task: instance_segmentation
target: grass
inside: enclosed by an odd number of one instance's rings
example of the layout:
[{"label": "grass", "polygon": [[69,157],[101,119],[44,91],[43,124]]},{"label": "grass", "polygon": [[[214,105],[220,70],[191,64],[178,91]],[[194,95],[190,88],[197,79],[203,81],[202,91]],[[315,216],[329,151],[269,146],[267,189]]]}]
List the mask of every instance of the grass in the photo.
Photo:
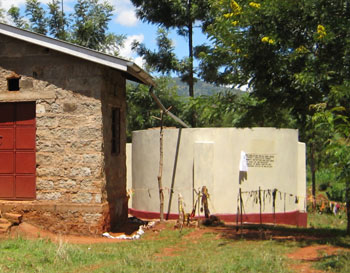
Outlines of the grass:
[{"label": "grass", "polygon": [[320,270],[333,272],[342,273],[346,273],[350,272],[350,252],[339,252],[335,255],[325,255],[319,260],[315,266],[315,268]]},{"label": "grass", "polygon": [[[285,254],[305,246],[315,244],[326,244],[350,248],[350,237],[345,237],[343,218],[331,215],[309,214],[309,223],[312,228],[302,229],[290,227],[276,227],[275,231],[283,229],[288,232],[295,234],[299,232],[307,234],[320,235],[320,240],[276,240],[269,238],[263,240],[234,238],[230,236],[218,236],[218,233],[205,233],[200,237],[189,236],[193,230],[184,228],[181,233],[177,230],[170,229],[161,230],[158,234],[146,233],[141,240],[123,242],[111,244],[76,245],[63,242],[55,243],[45,239],[27,240],[22,238],[8,239],[0,241],[0,272],[46,272],[168,272],[293,272],[290,268],[293,261],[289,260]],[[350,257],[349,252],[339,252],[332,256],[323,255],[315,265],[318,269],[336,272],[350,272]],[[326,234],[333,234],[333,238],[326,238]]]},{"label": "grass", "polygon": [[[144,259],[136,256],[125,264],[114,263],[100,269],[95,272],[138,272],[139,268],[144,272],[289,272],[285,266],[286,259],[280,255],[281,251],[287,251],[288,247],[280,246],[274,242],[257,242],[248,244],[244,241],[235,242],[221,239],[217,239],[215,234],[205,234],[199,241],[195,243],[189,240],[175,241],[175,252],[167,256],[162,255],[163,249],[157,249],[156,253],[144,256],[148,258]],[[174,248],[174,243],[166,246]],[[159,257],[153,254],[160,254]]]},{"label": "grass", "polygon": [[[321,230],[330,234],[334,235],[333,238],[327,240],[319,243],[330,244],[343,247],[346,249],[350,249],[350,236],[347,236],[345,233],[347,222],[346,214],[344,213],[336,215],[328,214],[308,213],[308,224],[312,230],[320,231]],[[328,272],[346,273],[350,272],[350,251],[339,251],[332,255],[329,255],[320,253],[320,259],[314,263],[314,268]]]},{"label": "grass", "polygon": [[333,229],[346,230],[347,220],[345,212],[344,212],[336,215],[335,215],[328,213],[321,214],[317,213],[308,213],[308,226],[314,228],[319,228],[323,229],[328,228]]},{"label": "grass", "polygon": [[[20,238],[4,240],[0,241],[0,272],[136,272],[270,272],[290,272],[287,266],[287,258],[280,254],[289,251],[289,246],[273,241],[256,241],[234,240],[217,238],[217,234],[205,233],[200,239],[190,240],[186,235],[193,231],[185,228],[181,234],[178,230],[162,230],[156,238],[150,238],[154,234],[146,234],[143,240],[110,244],[76,245],[62,243],[53,243],[46,239],[28,240]],[[171,250],[168,254],[166,249]]]}]

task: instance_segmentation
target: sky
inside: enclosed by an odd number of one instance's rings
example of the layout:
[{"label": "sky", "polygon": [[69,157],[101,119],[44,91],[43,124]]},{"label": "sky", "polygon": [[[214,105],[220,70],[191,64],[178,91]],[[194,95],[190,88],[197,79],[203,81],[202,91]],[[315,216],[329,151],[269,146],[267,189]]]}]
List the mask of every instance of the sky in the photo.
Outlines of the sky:
[{"label": "sky", "polygon": [[[109,31],[118,34],[123,34],[127,37],[123,48],[120,53],[121,57],[131,59],[140,66],[143,66],[143,60],[133,52],[131,50],[131,43],[135,40],[145,44],[147,48],[154,49],[156,48],[156,40],[157,26],[141,22],[136,16],[134,7],[129,0],[106,0],[115,7],[112,20],[109,25]],[[171,31],[170,36],[174,42],[176,55],[181,58],[188,55],[188,47],[187,42],[184,38],[177,35],[175,31]],[[25,6],[25,0],[0,0],[0,8],[7,10],[13,5],[24,10]],[[206,37],[198,29],[194,34],[194,44],[201,44],[207,42]],[[64,9],[67,14],[73,11],[73,7],[76,0],[64,0]],[[40,0],[41,3],[46,4],[52,0]]]}]

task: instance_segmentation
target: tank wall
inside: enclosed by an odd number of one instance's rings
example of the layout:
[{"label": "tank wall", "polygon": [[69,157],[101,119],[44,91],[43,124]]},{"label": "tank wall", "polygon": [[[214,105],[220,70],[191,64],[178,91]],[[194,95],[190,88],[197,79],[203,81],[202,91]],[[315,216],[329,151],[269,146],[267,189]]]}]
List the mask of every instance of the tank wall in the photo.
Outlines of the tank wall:
[{"label": "tank wall", "polygon": [[[304,210],[304,201],[306,194],[305,159],[305,145],[298,142],[298,130],[288,129],[262,128],[243,129],[231,128],[194,128],[192,129],[164,129],[163,143],[164,147],[164,161],[162,178],[165,196],[165,203],[164,210],[168,213],[172,184],[174,185],[170,212],[178,213],[177,202],[179,192],[185,199],[185,211],[190,212],[196,199],[193,189],[197,190],[203,186],[207,186],[210,196],[209,206],[211,213],[224,214],[236,213],[239,190],[241,187],[244,213],[258,213],[260,208],[259,201],[259,189],[260,187],[261,206],[262,212],[269,213],[274,212],[273,203],[275,203],[275,212],[285,212],[299,210]],[[132,155],[132,187],[134,191],[132,208],[138,210],[159,212],[159,199],[157,178],[159,169],[159,128],[150,130],[138,131],[133,133]],[[241,155],[243,151],[246,155],[248,168],[246,180],[239,184]],[[272,194],[275,188],[277,190],[276,195]]]}]

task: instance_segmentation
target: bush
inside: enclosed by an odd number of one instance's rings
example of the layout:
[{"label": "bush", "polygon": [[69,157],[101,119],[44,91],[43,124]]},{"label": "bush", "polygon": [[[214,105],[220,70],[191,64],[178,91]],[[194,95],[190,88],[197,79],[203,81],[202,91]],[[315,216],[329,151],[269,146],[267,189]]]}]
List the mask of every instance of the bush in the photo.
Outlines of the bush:
[{"label": "bush", "polygon": [[344,192],[345,187],[344,183],[343,183],[339,181],[334,181],[329,188],[326,193],[329,199],[333,201],[344,202],[345,202],[345,190]]},{"label": "bush", "polygon": [[319,191],[326,191],[336,180],[336,173],[331,169],[320,169],[316,174],[316,182],[318,185],[318,187]]}]

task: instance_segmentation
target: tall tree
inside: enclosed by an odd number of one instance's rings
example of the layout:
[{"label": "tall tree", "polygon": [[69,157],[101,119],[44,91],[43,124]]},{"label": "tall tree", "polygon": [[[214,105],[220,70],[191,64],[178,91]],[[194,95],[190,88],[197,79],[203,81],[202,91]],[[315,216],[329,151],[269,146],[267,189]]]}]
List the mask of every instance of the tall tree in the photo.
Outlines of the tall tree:
[{"label": "tall tree", "polygon": [[[125,35],[118,35],[108,32],[108,24],[111,19],[113,11],[113,7],[107,1],[93,0],[78,0],[75,6],[74,13],[66,15],[63,11],[63,0],[52,0],[47,4],[48,12],[48,16],[40,1],[36,0],[26,0],[26,7],[25,11],[26,17],[20,16],[20,9],[14,6],[9,9],[8,14],[16,26],[20,28],[30,29],[44,35],[49,34],[55,38],[63,40],[106,53],[115,55],[119,55],[119,50],[125,39]],[[30,20],[28,23],[26,19]]]},{"label": "tall tree", "polygon": [[[198,54],[202,59],[202,76],[215,82],[230,84],[249,84],[252,91],[249,95],[265,102],[260,107],[252,107],[248,114],[260,120],[259,124],[264,125],[266,119],[274,120],[277,115],[286,108],[292,114],[300,131],[302,140],[306,142],[308,146],[316,145],[313,129],[310,123],[313,112],[309,106],[327,99],[332,86],[338,85],[349,79],[350,75],[350,1],[322,0],[300,0],[296,1],[280,0],[249,1],[243,0],[226,0],[216,1],[212,0],[210,10],[214,19],[207,28],[207,33],[214,43],[213,47],[203,47]],[[314,154],[315,149],[309,149],[309,160],[316,160]],[[259,114],[262,106],[265,115]]]},{"label": "tall tree", "polygon": [[24,17],[20,15],[20,10],[18,7],[12,6],[11,7],[7,13],[9,15],[16,27],[26,29],[30,28],[29,27],[28,23],[25,21]]},{"label": "tall tree", "polygon": [[[180,0],[176,1],[170,0],[130,0],[136,8],[137,16],[142,20],[159,26],[166,29],[176,29],[178,34],[188,39],[188,58],[182,61],[182,66],[178,66],[178,62],[173,62],[175,66],[162,68],[160,66],[156,66],[157,71],[158,70],[164,69],[163,72],[174,71],[181,73],[182,80],[188,84],[189,90],[189,94],[192,98],[194,95],[194,71],[193,60],[194,56],[193,51],[193,32],[196,21],[202,21],[206,19],[206,14],[209,8],[208,1],[202,0]],[[146,57],[148,52],[143,52]],[[160,57],[162,56],[162,52],[160,52]]]},{"label": "tall tree", "polygon": [[57,0],[51,0],[53,1],[48,3],[49,13],[48,23],[49,29],[50,34],[57,39],[66,40],[68,39],[68,34],[66,30],[64,29],[69,27],[68,22],[68,21],[64,12],[62,9],[62,0],[61,1]]},{"label": "tall tree", "polygon": [[328,132],[330,136],[325,143],[327,152],[332,155],[331,159],[333,163],[333,167],[338,173],[338,179],[343,185],[343,191],[345,197],[347,213],[347,234],[350,235],[350,137],[350,88],[350,81],[344,81],[344,83],[337,86],[333,86],[328,99],[325,103],[320,103],[313,106],[313,108],[317,110],[313,117],[313,121],[318,128],[323,131]]},{"label": "tall tree", "polygon": [[73,18],[73,39],[74,43],[90,48],[97,50],[100,50],[107,39],[107,34],[108,24],[111,19],[112,15],[113,7],[106,1],[101,3],[97,0],[78,0],[74,8],[75,12],[72,16]]},{"label": "tall tree", "polygon": [[45,35],[47,34],[47,29],[48,21],[46,17],[46,13],[40,2],[37,0],[26,0],[26,4],[25,13],[29,18],[29,20],[31,23],[31,29],[35,32]]},{"label": "tall tree", "polygon": [[[349,53],[350,1],[308,0],[291,1],[283,0],[270,0],[255,2],[240,0],[228,0],[216,1],[212,0],[211,10],[214,20],[207,28],[207,32],[214,43],[214,47],[210,50],[199,53],[203,60],[216,67],[221,65],[221,69],[216,69],[217,75],[215,81],[234,84],[244,84],[248,83],[253,91],[252,95],[266,100],[272,110],[280,105],[284,108],[291,108],[294,115],[300,123],[305,123],[309,112],[309,105],[319,101],[326,97],[332,85],[340,83],[350,75],[349,68],[350,62]],[[217,57],[221,57],[218,61]]]},{"label": "tall tree", "polygon": [[78,0],[74,8],[75,12],[72,14],[73,22],[71,37],[72,42],[92,49],[115,55],[118,55],[119,48],[125,39],[125,35],[117,35],[112,33],[108,33],[108,24],[112,17],[114,8],[107,1],[101,2],[98,0]]},{"label": "tall tree", "polygon": [[5,10],[0,7],[0,22],[5,22]]},{"label": "tall tree", "polygon": [[144,57],[147,66],[150,71],[154,70],[163,74],[170,75],[170,72],[175,69],[177,70],[180,65],[178,61],[174,52],[174,46],[172,41],[168,37],[168,33],[165,29],[159,28],[157,32],[157,36],[156,41],[158,47],[157,51],[152,51],[143,44],[136,41],[134,41],[132,45],[132,49],[136,51],[139,55]]}]

